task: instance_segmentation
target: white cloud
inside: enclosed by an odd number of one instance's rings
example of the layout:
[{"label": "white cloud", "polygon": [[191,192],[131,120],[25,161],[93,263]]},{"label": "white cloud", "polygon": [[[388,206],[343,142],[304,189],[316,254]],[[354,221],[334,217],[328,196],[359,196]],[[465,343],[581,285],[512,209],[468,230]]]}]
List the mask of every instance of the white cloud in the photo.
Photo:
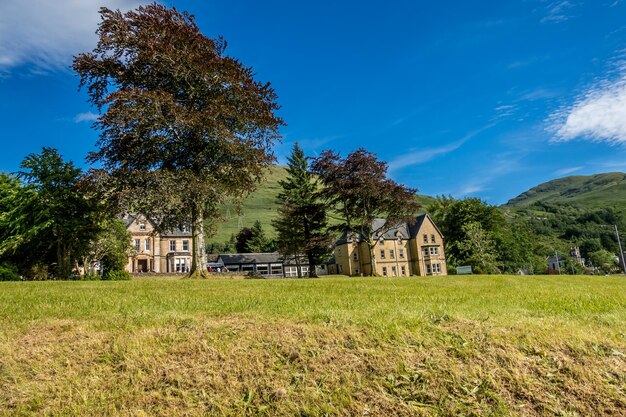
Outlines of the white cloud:
[{"label": "white cloud", "polygon": [[77,114],[74,118],[74,122],[78,123],[92,121],[96,121],[98,118],[98,114],[91,112],[87,112],[85,113],[81,113]]},{"label": "white cloud", "polygon": [[5,71],[23,64],[31,64],[37,67],[52,70],[67,68],[71,63],[73,55],[93,49],[96,43],[95,31],[100,20],[98,12],[101,6],[117,9],[127,10],[149,1],[143,0],[63,0],[59,1],[41,0],[22,0],[18,1],[2,0],[0,4],[0,69]]},{"label": "white cloud", "polygon": [[571,167],[560,169],[556,171],[555,172],[556,175],[567,175],[578,171],[584,168],[582,166],[578,166],[576,167]]},{"label": "white cloud", "polygon": [[568,20],[571,16],[570,12],[574,5],[572,2],[565,0],[551,1],[546,7],[546,14],[541,20],[542,23],[557,23],[562,22]]},{"label": "white cloud", "polygon": [[605,142],[611,144],[626,144],[626,72],[622,72],[622,75],[613,81],[603,81],[592,87],[579,96],[574,105],[558,110],[549,117],[549,129],[554,133],[556,141],[568,141],[578,138],[599,142]]},{"label": "white cloud", "polygon": [[388,165],[390,173],[391,172],[410,166],[421,164],[454,151],[460,147],[466,142],[484,131],[489,129],[497,123],[491,123],[489,124],[469,133],[459,140],[455,142],[436,148],[414,149],[390,161]]}]

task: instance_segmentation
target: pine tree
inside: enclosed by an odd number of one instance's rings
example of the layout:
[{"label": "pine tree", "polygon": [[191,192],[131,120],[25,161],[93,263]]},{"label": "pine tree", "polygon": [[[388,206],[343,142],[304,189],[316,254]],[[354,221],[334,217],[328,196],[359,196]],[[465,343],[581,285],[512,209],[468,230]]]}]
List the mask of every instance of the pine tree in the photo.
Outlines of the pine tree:
[{"label": "pine tree", "polygon": [[309,277],[316,277],[316,267],[328,253],[332,239],[326,234],[327,224],[326,206],[318,199],[318,185],[308,168],[308,162],[302,150],[296,142],[289,160],[287,169],[288,177],[280,183],[282,189],[277,198],[280,207],[278,211],[279,217],[272,223],[278,234],[278,247],[283,255],[294,258],[298,267],[298,274],[300,275],[299,265],[301,256],[306,256],[309,267]]},{"label": "pine tree", "polygon": [[250,239],[246,243],[247,252],[252,253],[256,253],[271,252],[272,247],[270,240],[266,236],[261,224],[259,220],[256,220],[251,229],[250,228],[251,235]]}]

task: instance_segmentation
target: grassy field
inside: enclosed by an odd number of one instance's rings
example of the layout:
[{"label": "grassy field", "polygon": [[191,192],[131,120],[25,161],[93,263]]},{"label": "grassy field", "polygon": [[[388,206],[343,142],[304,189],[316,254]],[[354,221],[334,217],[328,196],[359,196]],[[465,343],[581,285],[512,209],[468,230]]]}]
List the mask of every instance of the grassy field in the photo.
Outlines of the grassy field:
[{"label": "grassy field", "polygon": [[44,282],[0,283],[0,415],[163,415],[284,415],[319,416],[326,415],[541,416],[548,415],[573,416],[626,415],[626,281],[625,277],[507,276],[452,276],[423,278],[357,278],[335,277],[311,280],[190,280],[154,278],[120,282]]}]

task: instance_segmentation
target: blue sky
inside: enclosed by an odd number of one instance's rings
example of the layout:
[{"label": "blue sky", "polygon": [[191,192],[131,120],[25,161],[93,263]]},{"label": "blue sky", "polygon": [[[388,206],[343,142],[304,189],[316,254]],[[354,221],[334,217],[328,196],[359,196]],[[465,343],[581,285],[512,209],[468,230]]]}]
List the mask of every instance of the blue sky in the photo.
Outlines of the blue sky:
[{"label": "blue sky", "polygon": [[[282,163],[296,140],[310,156],[332,147],[344,154],[359,147],[367,148],[389,163],[391,177],[430,195],[477,196],[498,205],[535,185],[557,177],[626,170],[626,0],[409,1],[179,1],[163,2],[194,13],[204,34],[212,37],[223,35],[229,44],[228,53],[255,69],[259,80],[270,81],[279,95],[280,114],[289,125],[283,128],[284,141],[274,150]],[[20,0],[0,0],[0,135],[3,151],[0,155],[0,170],[15,171],[24,156],[46,146],[57,147],[64,156],[83,166],[86,153],[94,148],[98,133],[91,128],[95,110],[88,105],[85,93],[77,91],[78,80],[68,68],[73,55],[94,47],[99,5],[128,10],[143,2],[135,0]]]}]

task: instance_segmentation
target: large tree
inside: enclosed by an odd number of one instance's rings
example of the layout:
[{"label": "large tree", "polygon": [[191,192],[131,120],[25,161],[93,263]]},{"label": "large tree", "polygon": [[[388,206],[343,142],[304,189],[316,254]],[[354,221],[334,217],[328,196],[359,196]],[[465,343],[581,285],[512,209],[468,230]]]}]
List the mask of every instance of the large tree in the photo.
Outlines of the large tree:
[{"label": "large tree", "polygon": [[216,206],[229,197],[237,200],[254,189],[265,173],[265,169],[274,159],[270,148],[279,137],[278,129],[284,122],[273,113],[278,109],[275,92],[269,84],[255,81],[252,69],[225,54],[226,42],[222,39],[210,39],[202,34],[191,15],[155,3],[126,13],[101,7],[101,22],[98,29],[99,41],[94,51],[75,56],[73,67],[81,78],[80,87],[87,87],[90,99],[103,113],[94,126],[102,131],[97,145],[99,149],[88,157],[89,162],[101,164],[97,177],[105,179],[104,194],[123,208],[143,212],[158,220],[157,230],[164,230],[190,222],[194,247],[190,276],[206,275],[204,244],[205,222],[211,224],[219,214]]},{"label": "large tree", "polygon": [[79,187],[82,173],[72,162],[65,161],[56,149],[44,147],[40,154],[29,154],[20,165],[21,170],[18,175],[23,181],[23,186],[15,188],[15,180],[4,178],[2,182],[0,227],[2,238],[0,245],[0,255],[13,259],[24,270],[36,264],[43,264],[53,266],[50,270],[58,278],[64,279],[70,276],[74,267],[78,265],[83,250],[100,230],[98,220],[100,216],[95,201],[87,197]]},{"label": "large tree", "polygon": [[[387,178],[387,164],[377,159],[375,154],[361,148],[352,152],[345,158],[332,151],[325,151],[312,163],[312,171],[318,175],[324,187],[320,194],[338,215],[339,223],[334,228],[346,233],[352,234],[368,245],[372,267],[371,275],[376,275],[374,251],[378,236],[406,222],[414,222],[420,205],[416,200],[416,189],[408,188]],[[375,218],[384,218],[380,225],[374,223]]]},{"label": "large tree", "polygon": [[[306,256],[309,267],[309,277],[316,277],[316,267],[327,253],[332,242],[327,233],[327,214],[326,205],[319,200],[318,183],[308,168],[308,161],[302,150],[296,142],[288,161],[287,178],[279,182],[282,188],[276,199],[279,205],[278,216],[272,223],[277,232],[277,241],[280,252],[285,256],[294,258],[299,267],[300,256]],[[300,267],[297,272],[300,276]]]}]

